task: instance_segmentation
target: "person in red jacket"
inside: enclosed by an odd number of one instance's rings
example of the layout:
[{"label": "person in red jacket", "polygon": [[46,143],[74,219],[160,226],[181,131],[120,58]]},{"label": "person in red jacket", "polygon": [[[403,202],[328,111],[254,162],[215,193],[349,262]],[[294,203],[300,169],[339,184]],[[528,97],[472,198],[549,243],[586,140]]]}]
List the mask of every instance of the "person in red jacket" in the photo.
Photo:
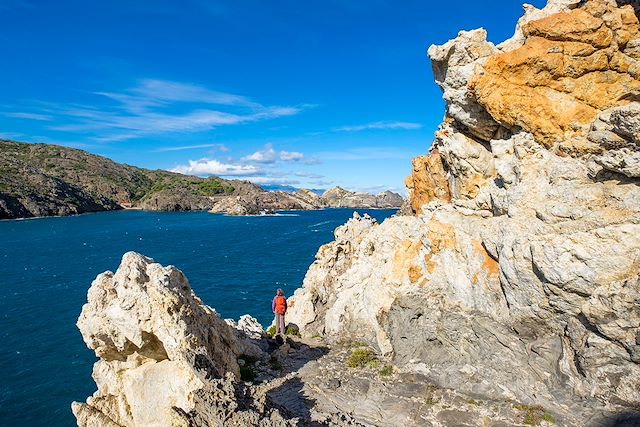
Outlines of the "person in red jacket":
[{"label": "person in red jacket", "polygon": [[285,315],[287,308],[287,302],[282,289],[277,289],[276,295],[272,301],[272,310],[275,315],[276,330],[276,334],[285,334]]}]

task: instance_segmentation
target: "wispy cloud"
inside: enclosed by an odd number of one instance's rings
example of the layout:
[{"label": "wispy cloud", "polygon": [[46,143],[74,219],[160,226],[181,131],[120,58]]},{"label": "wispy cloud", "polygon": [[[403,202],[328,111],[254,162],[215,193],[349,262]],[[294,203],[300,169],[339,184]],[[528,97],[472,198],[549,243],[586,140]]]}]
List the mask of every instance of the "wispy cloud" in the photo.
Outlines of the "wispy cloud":
[{"label": "wispy cloud", "polygon": [[326,177],[323,175],[306,172],[301,172],[299,171],[294,173],[295,176],[302,177],[315,180],[321,179]]},{"label": "wispy cloud", "polygon": [[414,130],[422,128],[422,124],[418,123],[409,122],[389,121],[378,121],[376,122],[359,125],[338,127],[333,129],[334,132],[357,132],[367,130]]},{"label": "wispy cloud", "polygon": [[222,144],[197,144],[199,145],[180,146],[162,147],[154,151],[160,152],[164,152],[181,151],[201,149],[205,148],[209,148],[213,152],[217,151],[224,152],[228,152],[229,148]]},{"label": "wispy cloud", "polygon": [[334,151],[320,152],[316,153],[319,159],[326,161],[355,161],[374,160],[397,159],[405,159],[409,160],[416,154],[406,151],[404,151],[396,147],[361,147],[340,151]]},{"label": "wispy cloud", "polygon": [[32,120],[41,121],[52,121],[53,117],[49,115],[43,114],[23,112],[8,112],[3,114],[4,116],[12,118]]},{"label": "wispy cloud", "polygon": [[257,176],[259,177],[253,176],[255,177],[249,177],[246,179],[257,184],[274,184],[287,185],[294,186],[300,184],[300,181],[286,177],[262,176]]},{"label": "wispy cloud", "polygon": [[278,160],[286,162],[301,162],[306,163],[309,159],[305,159],[305,155],[301,152],[289,151],[277,151],[273,148],[273,144],[269,143],[264,146],[264,148],[242,158],[241,161],[246,162],[250,162],[266,164],[275,164]]},{"label": "wispy cloud", "polygon": [[258,174],[262,172],[257,167],[250,165],[223,163],[216,160],[208,159],[201,159],[199,160],[189,160],[188,165],[174,167],[171,171],[188,175],[205,176],[213,175],[220,176],[250,176]]},{"label": "wispy cloud", "polygon": [[91,94],[103,99],[93,105],[58,105],[54,103],[38,102],[33,107],[33,111],[16,113],[10,112],[11,117],[38,120],[56,120],[56,125],[49,128],[56,131],[83,134],[97,141],[104,142],[119,141],[153,135],[190,132],[206,132],[220,127],[267,120],[295,115],[307,108],[303,105],[295,106],[263,105],[245,96],[213,90],[202,86],[188,83],[151,79],[142,79],[134,87],[121,91],[96,91]]},{"label": "wispy cloud", "polygon": [[295,152],[281,151],[280,154],[280,159],[284,161],[291,162],[295,162],[302,161],[304,158],[304,154],[300,152]]}]

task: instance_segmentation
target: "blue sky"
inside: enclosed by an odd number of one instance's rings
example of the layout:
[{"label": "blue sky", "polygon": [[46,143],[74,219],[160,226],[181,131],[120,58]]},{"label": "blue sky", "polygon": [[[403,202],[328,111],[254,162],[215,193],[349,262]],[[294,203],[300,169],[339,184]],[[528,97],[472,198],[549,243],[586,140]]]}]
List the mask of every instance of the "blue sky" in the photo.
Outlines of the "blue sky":
[{"label": "blue sky", "polygon": [[[410,173],[410,158],[426,153],[444,112],[440,91],[435,84],[425,52],[431,43],[444,43],[462,29],[487,28],[490,41],[499,42],[511,36],[522,9],[519,1],[503,0],[488,2],[469,1],[313,0],[303,1],[113,0],[102,2],[70,1],[0,0],[0,136],[26,142],[45,142],[80,148],[125,163],[146,168],[174,170],[203,176],[210,174],[311,188],[326,188],[339,185],[349,189],[376,192],[388,189],[403,191],[403,178]],[[542,8],[544,0],[529,2]]]}]

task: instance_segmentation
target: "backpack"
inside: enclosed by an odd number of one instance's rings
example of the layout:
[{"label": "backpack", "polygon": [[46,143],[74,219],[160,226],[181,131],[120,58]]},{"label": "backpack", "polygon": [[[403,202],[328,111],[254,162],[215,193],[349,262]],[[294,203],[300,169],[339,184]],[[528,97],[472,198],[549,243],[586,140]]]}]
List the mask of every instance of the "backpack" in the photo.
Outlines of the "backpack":
[{"label": "backpack", "polygon": [[275,303],[275,310],[276,314],[283,315],[285,314],[286,308],[286,300],[284,296],[276,296]]}]

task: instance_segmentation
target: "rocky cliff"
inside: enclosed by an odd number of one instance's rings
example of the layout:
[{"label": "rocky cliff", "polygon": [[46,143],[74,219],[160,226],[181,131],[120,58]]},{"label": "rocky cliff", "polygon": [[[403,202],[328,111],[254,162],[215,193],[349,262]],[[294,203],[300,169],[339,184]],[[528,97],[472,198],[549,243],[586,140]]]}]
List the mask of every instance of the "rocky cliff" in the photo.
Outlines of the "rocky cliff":
[{"label": "rocky cliff", "polygon": [[[98,389],[85,403],[72,403],[78,426],[147,426],[328,427],[477,425],[514,426],[557,420],[543,408],[506,400],[482,399],[437,386],[430,378],[420,373],[398,371],[360,342],[331,345],[318,336],[307,340],[289,336],[279,342],[268,337],[260,324],[246,314],[238,322],[222,319],[194,295],[184,275],[173,266],[164,267],[139,254],[126,253],[116,273],[107,272],[99,275],[92,284],[77,324],[88,347],[94,351],[99,360],[94,366],[93,376]],[[563,412],[554,412],[562,426],[577,418]]]},{"label": "rocky cliff", "polygon": [[638,408],[640,404],[640,73],[638,2],[603,0],[551,0],[543,10],[527,6],[512,38],[497,46],[487,42],[485,30],[461,32],[455,40],[428,49],[436,79],[444,94],[446,116],[427,155],[413,160],[412,175],[406,180],[410,196],[404,215],[379,224],[368,218],[355,217],[335,232],[335,241],[322,247],[292,301],[289,318],[306,334],[369,342],[403,370],[425,374],[441,385],[474,394],[567,408],[588,422],[587,408]]},{"label": "rocky cliff", "polygon": [[327,207],[367,208],[396,208],[401,206],[404,201],[401,196],[390,191],[387,191],[374,195],[362,192],[351,192],[339,187],[335,187],[323,193],[320,199],[322,204]]}]

